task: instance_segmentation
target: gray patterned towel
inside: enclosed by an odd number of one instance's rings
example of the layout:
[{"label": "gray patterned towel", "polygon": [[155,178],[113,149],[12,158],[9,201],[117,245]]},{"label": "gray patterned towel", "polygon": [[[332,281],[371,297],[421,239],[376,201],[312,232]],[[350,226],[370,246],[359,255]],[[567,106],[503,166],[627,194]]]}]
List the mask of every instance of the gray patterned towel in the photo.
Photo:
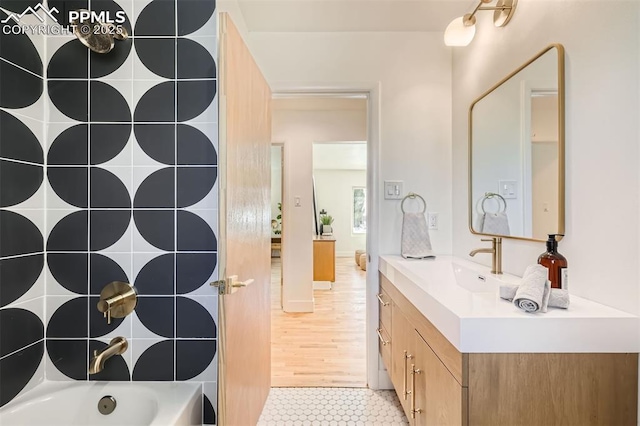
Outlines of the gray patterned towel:
[{"label": "gray patterned towel", "polygon": [[501,212],[497,213],[484,213],[482,221],[482,233],[498,235],[510,235],[510,230],[509,226],[508,217],[505,212]]},{"label": "gray patterned towel", "polygon": [[403,217],[401,241],[401,253],[402,257],[415,259],[430,258],[435,258],[432,252],[432,248],[426,220],[424,213],[404,213]]}]

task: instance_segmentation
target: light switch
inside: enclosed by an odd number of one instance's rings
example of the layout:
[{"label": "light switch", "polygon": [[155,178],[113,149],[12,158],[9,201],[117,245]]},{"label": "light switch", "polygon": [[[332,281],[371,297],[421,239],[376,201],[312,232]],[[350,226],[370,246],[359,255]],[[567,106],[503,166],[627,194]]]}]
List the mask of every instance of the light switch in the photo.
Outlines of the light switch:
[{"label": "light switch", "polygon": [[499,180],[499,193],[503,198],[508,199],[513,199],[517,198],[517,180]]},{"label": "light switch", "polygon": [[384,199],[402,199],[404,195],[403,192],[403,181],[384,181]]},{"label": "light switch", "polygon": [[301,198],[299,197],[294,197],[294,203],[295,207],[301,207]]}]

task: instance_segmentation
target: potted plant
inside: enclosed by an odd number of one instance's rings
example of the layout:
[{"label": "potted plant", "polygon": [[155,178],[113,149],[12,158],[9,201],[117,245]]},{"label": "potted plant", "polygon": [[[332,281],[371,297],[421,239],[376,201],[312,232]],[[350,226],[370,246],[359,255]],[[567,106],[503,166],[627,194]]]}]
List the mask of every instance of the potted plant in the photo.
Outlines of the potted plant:
[{"label": "potted plant", "polygon": [[332,235],[332,226],[331,226],[334,220],[332,216],[328,214],[325,214],[320,216],[321,226],[321,235],[328,236]]}]

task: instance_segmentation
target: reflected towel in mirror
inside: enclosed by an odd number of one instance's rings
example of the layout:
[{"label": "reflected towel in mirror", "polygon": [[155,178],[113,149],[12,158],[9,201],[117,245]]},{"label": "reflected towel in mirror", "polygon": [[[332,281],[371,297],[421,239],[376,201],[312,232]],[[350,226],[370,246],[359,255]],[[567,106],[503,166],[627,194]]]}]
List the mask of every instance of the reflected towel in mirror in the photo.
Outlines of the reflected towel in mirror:
[{"label": "reflected towel in mirror", "polygon": [[478,222],[482,224],[480,233],[499,235],[510,235],[510,231],[508,219],[506,212],[500,212],[496,213],[484,213],[482,216],[482,220]]}]

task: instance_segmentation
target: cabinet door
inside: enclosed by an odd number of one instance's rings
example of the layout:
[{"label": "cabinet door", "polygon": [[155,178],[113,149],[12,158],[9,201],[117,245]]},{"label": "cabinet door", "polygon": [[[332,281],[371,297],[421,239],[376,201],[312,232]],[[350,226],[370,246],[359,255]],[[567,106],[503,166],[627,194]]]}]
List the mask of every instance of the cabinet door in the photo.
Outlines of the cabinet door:
[{"label": "cabinet door", "polygon": [[415,399],[411,402],[410,415],[413,409],[415,418],[414,425],[445,426],[453,425],[458,426],[463,425],[463,389],[428,345],[416,331],[415,334],[415,361],[410,367],[411,385]]},{"label": "cabinet door", "polygon": [[393,343],[391,348],[392,352],[391,361],[392,365],[391,376],[392,382],[408,418],[410,414],[409,408],[410,406],[410,399],[408,395],[409,385],[409,374],[411,363],[414,357],[413,350],[415,329],[396,305],[392,303],[391,336]]}]

